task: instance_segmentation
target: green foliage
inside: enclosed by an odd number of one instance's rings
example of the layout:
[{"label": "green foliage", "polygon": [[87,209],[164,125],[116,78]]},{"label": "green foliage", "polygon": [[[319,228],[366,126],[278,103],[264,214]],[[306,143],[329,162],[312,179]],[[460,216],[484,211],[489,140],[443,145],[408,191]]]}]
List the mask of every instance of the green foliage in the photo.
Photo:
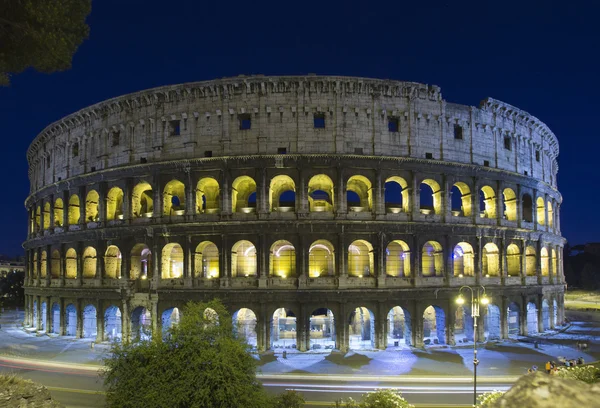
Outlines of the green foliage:
[{"label": "green foliage", "polygon": [[590,365],[585,366],[565,367],[560,367],[558,370],[557,375],[562,378],[567,378],[585,382],[590,384],[595,383],[600,381],[600,369]]},{"label": "green foliage", "polygon": [[0,85],[10,85],[10,74],[19,73],[30,67],[46,73],[70,69],[73,55],[79,46],[89,35],[89,27],[84,21],[91,11],[91,0],[6,0],[0,2]]},{"label": "green foliage", "polygon": [[257,408],[269,407],[273,403],[255,377],[256,361],[249,352],[249,345],[234,336],[231,317],[219,300],[206,303],[188,303],[183,310],[179,324],[172,327],[163,341],[156,332],[152,339],[128,344],[114,344],[111,357],[105,360],[104,380],[107,391],[107,403],[108,407],[131,408],[191,408],[232,407]]},{"label": "green foliage", "polygon": [[351,398],[345,401],[336,401],[336,408],[414,408],[414,405],[408,403],[401,395],[399,391],[388,389],[380,389],[371,393],[363,394],[360,402],[356,401]]},{"label": "green foliage", "polygon": [[493,391],[491,392],[487,392],[482,394],[478,396],[476,408],[486,408],[491,407],[494,402],[504,395],[504,392],[500,391]]},{"label": "green foliage", "polygon": [[304,406],[305,400],[302,395],[294,391],[289,390],[273,398],[273,408],[301,408]]}]

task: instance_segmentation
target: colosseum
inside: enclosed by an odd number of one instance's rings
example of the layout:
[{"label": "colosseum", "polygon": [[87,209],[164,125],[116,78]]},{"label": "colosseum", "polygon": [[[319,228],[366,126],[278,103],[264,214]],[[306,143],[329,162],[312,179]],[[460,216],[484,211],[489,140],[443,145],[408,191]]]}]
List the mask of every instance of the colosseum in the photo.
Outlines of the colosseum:
[{"label": "colosseum", "polygon": [[[499,339],[549,330],[564,320],[564,281],[559,214],[562,197],[557,189],[558,139],[541,120],[509,104],[488,97],[476,107],[445,102],[439,87],[410,82],[360,78],[310,75],[306,76],[246,76],[155,88],[111,99],[78,111],[48,126],[35,139],[27,151],[31,189],[25,204],[29,214],[27,257],[25,326],[32,330],[100,341],[134,338],[166,329],[177,321],[185,302],[220,298],[230,311],[239,331],[256,350],[377,349],[427,346]],[[481,308],[482,322],[474,334],[470,300],[462,307],[455,302],[461,286],[484,287],[490,302]]]}]

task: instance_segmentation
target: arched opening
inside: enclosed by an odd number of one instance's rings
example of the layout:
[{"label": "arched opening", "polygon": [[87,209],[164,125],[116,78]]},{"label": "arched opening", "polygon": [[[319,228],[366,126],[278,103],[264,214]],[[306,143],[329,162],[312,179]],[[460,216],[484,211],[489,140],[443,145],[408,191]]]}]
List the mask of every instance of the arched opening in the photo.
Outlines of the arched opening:
[{"label": "arched opening", "polygon": [[256,330],[257,320],[255,313],[251,309],[245,308],[241,308],[233,314],[232,318],[233,322],[234,332],[238,337],[243,339],[249,345],[255,349],[257,345],[257,334]]},{"label": "arched opening", "polygon": [[394,306],[389,312],[387,316],[388,326],[388,333],[387,346],[396,348],[406,346],[412,346],[412,335],[410,315],[405,309],[399,306]]},{"label": "arched opening", "polygon": [[309,341],[309,348],[312,350],[331,350],[335,348],[336,337],[335,330],[335,324],[333,312],[329,309],[325,308],[320,308],[315,310],[311,313],[309,325],[310,332]]},{"label": "arched opening", "polygon": [[429,241],[424,244],[422,250],[422,255],[421,259],[422,267],[422,276],[427,277],[443,276],[443,253],[442,246],[438,242],[434,241]]},{"label": "arched opening", "polygon": [[275,276],[283,278],[291,277],[295,277],[296,273],[295,269],[296,265],[295,248],[290,242],[283,240],[279,240],[272,245],[270,250],[271,254],[270,259],[270,276]]},{"label": "arched opening", "polygon": [[[371,211],[372,207],[372,185],[369,179],[361,175],[355,175],[348,179],[346,190],[347,190],[347,202],[348,210],[356,212]],[[356,197],[350,196],[350,192],[355,193]]]},{"label": "arched opening", "polygon": [[44,230],[48,230],[50,227],[50,219],[51,215],[50,208],[50,203],[48,202],[47,201],[44,205],[44,212],[43,216],[44,216],[43,226]]},{"label": "arched opening", "polygon": [[548,250],[544,247],[543,247],[540,254],[541,258],[541,272],[542,276],[549,276],[549,261]]},{"label": "arched opening", "polygon": [[334,193],[334,185],[331,179],[326,175],[320,174],[312,177],[308,183],[308,192],[309,212],[322,212],[326,211],[329,212],[333,211],[334,199],[333,201]]},{"label": "arched opening", "polygon": [[474,276],[474,255],[472,246],[468,243],[464,242],[459,242],[455,247],[453,253],[453,264],[454,276],[459,277],[465,276],[470,277]]},{"label": "arched opening", "polygon": [[168,332],[173,326],[178,324],[180,320],[180,312],[178,308],[174,307],[175,308],[170,308],[166,310],[162,313],[161,320],[161,324],[163,339],[167,334]]},{"label": "arched opening", "polygon": [[136,185],[133,190],[132,195],[132,210],[133,217],[151,217],[153,214],[153,194],[152,187],[149,183],[145,182],[141,182]]},{"label": "arched opening", "polygon": [[488,304],[484,319],[484,334],[487,340],[497,340],[501,339],[501,319],[500,308],[496,305],[492,304]]},{"label": "arched opening", "polygon": [[195,266],[194,277],[199,278],[199,277],[206,278],[219,278],[219,252],[217,246],[210,241],[203,241],[196,247],[195,254]]},{"label": "arched opening", "polygon": [[220,208],[219,202],[220,200],[220,190],[219,183],[213,178],[207,177],[199,180],[196,189],[196,199],[197,213],[213,214],[218,212]]},{"label": "arched opening", "polygon": [[546,225],[545,210],[545,205],[544,200],[542,197],[538,197],[536,201],[537,217],[537,223],[542,226]]},{"label": "arched opening", "polygon": [[41,253],[40,270],[40,276],[41,278],[45,278],[47,274],[47,255],[46,251],[42,251]]},{"label": "arched opening", "polygon": [[527,330],[528,334],[534,334],[538,333],[538,313],[536,305],[532,302],[527,302]]},{"label": "arched opening", "polygon": [[69,200],[68,219],[69,225],[75,225],[79,224],[81,215],[80,208],[80,203],[79,196],[75,194],[72,194]]},{"label": "arched opening", "polygon": [[53,303],[51,309],[51,324],[52,324],[49,330],[50,333],[61,334],[60,331],[60,316],[61,312],[60,307],[58,303]]},{"label": "arched opening", "polygon": [[131,339],[135,341],[143,340],[147,340],[150,338],[151,330],[151,314],[146,308],[142,307],[136,307],[131,314]]},{"label": "arched opening", "polygon": [[120,341],[122,337],[122,319],[121,312],[119,308],[115,306],[111,306],[106,309],[104,316],[104,341]]},{"label": "arched opening", "polygon": [[162,252],[161,279],[177,279],[183,277],[183,273],[184,255],[182,247],[177,243],[171,243],[164,246]]},{"label": "arched opening", "polygon": [[410,248],[403,240],[394,240],[387,245],[386,252],[386,275],[394,277],[407,277],[411,276],[410,263]]},{"label": "arched opening", "polygon": [[520,276],[521,272],[521,255],[518,246],[514,244],[510,244],[507,248],[507,262],[508,276],[512,276],[515,277]]},{"label": "arched opening", "polygon": [[236,212],[249,213],[254,212],[256,208],[256,183],[253,178],[246,176],[237,177],[232,184],[232,210],[235,214]]},{"label": "arched opening", "polygon": [[37,300],[34,300],[33,303],[33,325],[37,330],[38,322],[38,304]]},{"label": "arched opening", "polygon": [[509,336],[518,336],[520,333],[520,310],[519,306],[515,302],[511,302],[508,306],[507,315],[507,327]]},{"label": "arched opening", "polygon": [[443,309],[438,306],[431,305],[426,308],[423,315],[423,338],[424,345],[428,346],[431,345],[446,344],[445,314]]},{"label": "arched opening", "polygon": [[533,206],[532,197],[528,194],[524,194],[522,197],[522,213],[523,221],[529,222],[533,222]]},{"label": "arched opening", "polygon": [[86,200],[86,222],[97,222],[99,219],[98,202],[99,204],[99,194],[94,190],[92,190],[87,193]]},{"label": "arched opening", "polygon": [[88,305],[84,307],[83,314],[83,329],[82,338],[96,338],[97,334],[97,315],[96,308],[92,305]]},{"label": "arched opening", "polygon": [[294,212],[295,204],[295,184],[292,178],[286,175],[279,175],[271,179],[269,192],[269,207],[271,212]]},{"label": "arched opening", "polygon": [[232,248],[231,253],[231,271],[232,277],[243,277],[256,276],[257,272],[257,252],[255,246],[249,241],[243,240],[235,243]]},{"label": "arched opening", "polygon": [[107,220],[109,221],[117,219],[123,219],[123,192],[121,188],[117,187],[112,187],[109,191],[107,195],[106,207],[107,215]]},{"label": "arched opening", "polygon": [[110,279],[117,279],[121,278],[121,266],[122,258],[120,250],[117,246],[112,245],[107,248],[104,258],[104,265],[105,273],[104,277]]},{"label": "arched opening", "polygon": [[61,227],[63,226],[64,214],[64,206],[63,201],[60,197],[55,200],[54,207],[54,225],[57,227]]},{"label": "arched opening", "polygon": [[309,278],[316,278],[322,276],[334,276],[335,273],[334,268],[334,247],[328,240],[317,240],[310,245],[309,252]]},{"label": "arched opening", "polygon": [[203,315],[204,319],[208,321],[208,324],[213,325],[219,325],[219,316],[215,310],[211,308],[208,307],[204,309]]},{"label": "arched opening", "polygon": [[46,303],[45,301],[41,303],[41,331],[45,331],[49,328],[46,327],[47,318],[48,308],[47,301]]},{"label": "arched opening", "polygon": [[184,215],[185,211],[185,185],[181,181],[177,180],[172,180],[166,184],[163,193],[163,215],[167,216],[176,215]]},{"label": "arched opening", "polygon": [[558,265],[557,254],[555,249],[552,249],[551,252],[551,258],[550,262],[552,267],[552,271],[551,272],[554,277],[558,277]]},{"label": "arched opening", "polygon": [[474,342],[474,334],[473,319],[470,307],[458,306],[455,312],[455,320],[454,329],[455,341],[457,344],[462,343]]},{"label": "arched opening", "polygon": [[509,221],[517,221],[517,202],[516,195],[513,190],[509,188],[505,188],[503,191],[504,214],[504,218]]},{"label": "arched opening", "polygon": [[384,187],[385,191],[384,197],[385,201],[386,212],[390,213],[409,212],[409,198],[408,183],[402,178],[397,176],[393,176],[386,179]]},{"label": "arched opening", "polygon": [[548,222],[548,226],[553,228],[554,222],[554,216],[552,203],[549,201],[547,201]]},{"label": "arched opening", "polygon": [[498,277],[500,273],[499,251],[497,246],[493,243],[488,243],[483,247],[482,254],[482,273],[484,277]]},{"label": "arched opening", "polygon": [[94,247],[86,247],[83,254],[83,278],[95,278],[97,269],[97,253]]},{"label": "arched opening", "polygon": [[66,253],[66,264],[65,279],[77,279],[77,254],[74,248],[69,248]]},{"label": "arched opening", "polygon": [[349,319],[349,346],[351,350],[370,350],[375,349],[375,321],[373,313],[367,307],[358,307],[353,311],[351,313]]},{"label": "arched opening", "polygon": [[494,190],[489,186],[483,186],[480,190],[480,217],[483,218],[493,219],[496,218],[496,199]]},{"label": "arched opening", "polygon": [[371,276],[374,271],[374,259],[373,248],[371,244],[364,240],[356,240],[351,243],[348,248],[348,276],[361,277]]},{"label": "arched opening", "polygon": [[61,259],[60,252],[57,250],[53,250],[51,256],[51,263],[50,268],[51,278],[54,279],[58,279],[60,276],[61,263]]},{"label": "arched opening", "polygon": [[273,313],[271,327],[271,349],[278,349],[282,348],[291,349],[296,349],[296,316],[290,309],[279,308]]},{"label": "arched opening", "polygon": [[425,215],[432,214],[441,214],[442,202],[442,192],[438,183],[431,179],[426,179],[421,182],[420,187],[420,212]]},{"label": "arched opening", "polygon": [[471,198],[471,194],[469,186],[463,182],[458,182],[453,185],[451,192],[451,207],[452,215],[457,216],[470,216],[472,212]]},{"label": "arched opening", "polygon": [[134,246],[131,251],[131,261],[129,278],[134,280],[139,279],[147,279],[150,271],[152,271],[152,254],[149,248],[145,244],[139,243]]},{"label": "arched opening", "polygon": [[41,228],[41,209],[39,205],[36,210],[35,220],[36,230],[37,231],[39,231]]},{"label": "arched opening", "polygon": [[543,299],[542,304],[542,316],[543,330],[545,331],[550,330],[551,325],[550,322],[550,311],[548,301],[545,299]]},{"label": "arched opening", "polygon": [[77,332],[77,314],[76,307],[72,304],[68,304],[65,309],[65,336],[76,336]]},{"label": "arched opening", "polygon": [[526,249],[525,256],[526,254],[526,276],[536,276],[537,264],[536,253],[535,249],[531,246],[527,246]]}]

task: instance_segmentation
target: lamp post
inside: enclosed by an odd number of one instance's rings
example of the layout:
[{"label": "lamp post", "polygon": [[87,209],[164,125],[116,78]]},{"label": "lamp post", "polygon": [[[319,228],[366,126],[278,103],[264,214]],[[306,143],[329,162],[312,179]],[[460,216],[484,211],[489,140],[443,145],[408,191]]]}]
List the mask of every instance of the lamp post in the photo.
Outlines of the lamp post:
[{"label": "lamp post", "polygon": [[460,305],[465,304],[465,299],[462,293],[464,289],[469,289],[471,296],[471,313],[473,320],[473,335],[474,339],[473,354],[473,372],[474,384],[473,405],[477,406],[477,366],[480,362],[477,358],[477,322],[479,315],[479,304],[485,305],[489,304],[489,299],[486,295],[484,286],[477,286],[474,288],[466,285],[459,288],[459,295],[455,302]]}]

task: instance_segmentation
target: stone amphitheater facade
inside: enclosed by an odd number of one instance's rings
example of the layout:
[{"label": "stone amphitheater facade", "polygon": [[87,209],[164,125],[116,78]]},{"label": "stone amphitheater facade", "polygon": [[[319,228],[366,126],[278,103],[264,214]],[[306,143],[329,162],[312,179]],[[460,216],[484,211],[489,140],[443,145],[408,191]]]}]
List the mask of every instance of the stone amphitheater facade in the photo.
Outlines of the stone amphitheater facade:
[{"label": "stone amphitheater facade", "polygon": [[309,75],[288,77],[245,76],[150,89],[100,102],[51,124],[36,137],[27,152],[31,190],[25,204],[29,214],[26,287],[26,325],[41,331],[100,340],[137,337],[146,324],[159,331],[175,321],[185,302],[221,298],[259,351],[280,347],[308,350],[320,342],[340,350],[448,343],[473,339],[471,310],[453,302],[463,285],[484,286],[491,303],[480,311],[485,320],[478,333],[481,340],[550,329],[564,321],[564,282],[559,214],[562,199],[556,185],[558,140],[546,125],[532,115],[506,103],[488,98],[476,107],[445,102],[439,87],[416,83],[374,79]]}]

